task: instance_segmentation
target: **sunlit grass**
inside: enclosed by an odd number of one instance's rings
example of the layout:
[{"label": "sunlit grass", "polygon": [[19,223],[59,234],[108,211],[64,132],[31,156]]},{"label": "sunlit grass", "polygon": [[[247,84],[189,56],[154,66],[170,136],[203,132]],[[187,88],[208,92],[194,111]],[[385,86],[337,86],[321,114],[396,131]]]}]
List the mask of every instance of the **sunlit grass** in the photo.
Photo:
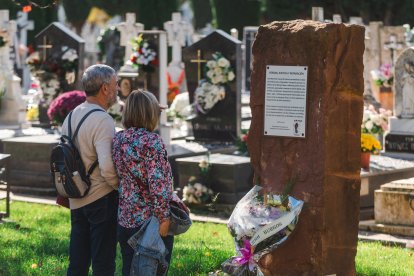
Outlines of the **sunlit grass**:
[{"label": "sunlit grass", "polygon": [[[0,275],[64,275],[68,264],[68,249],[70,225],[70,215],[69,210],[55,206],[17,202],[13,202],[11,206],[12,213],[9,219],[11,222],[0,225]],[[195,223],[188,232],[175,238],[172,261],[170,268],[169,275],[205,275],[209,272],[218,270],[222,262],[235,253],[231,237],[225,225],[206,223]],[[413,250],[384,246],[378,243],[359,242],[356,260],[357,275],[414,275],[414,261]],[[122,262],[118,247],[116,275],[121,275]],[[0,210],[4,209],[4,201],[0,201]]]}]

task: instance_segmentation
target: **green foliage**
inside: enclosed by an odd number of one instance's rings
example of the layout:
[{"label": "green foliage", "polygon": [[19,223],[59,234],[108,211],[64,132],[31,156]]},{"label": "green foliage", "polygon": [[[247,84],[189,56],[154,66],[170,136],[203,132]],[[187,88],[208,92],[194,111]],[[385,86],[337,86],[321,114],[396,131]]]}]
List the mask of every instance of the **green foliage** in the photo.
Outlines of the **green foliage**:
[{"label": "green foliage", "polygon": [[217,23],[217,27],[229,33],[232,28],[236,28],[239,32],[239,34],[242,34],[243,28],[245,26],[255,26],[259,25],[260,13],[261,9],[262,1],[258,0],[238,0],[237,3],[233,0],[213,0]]},{"label": "green foliage", "polygon": [[137,8],[138,18],[139,22],[143,23],[146,29],[150,29],[156,27],[159,29],[163,29],[164,22],[171,20],[171,16],[172,12],[178,12],[178,0],[150,0],[152,1],[144,0],[139,0]]},{"label": "green foliage", "polygon": [[193,10],[194,14],[194,20],[195,30],[200,29],[205,27],[207,23],[211,23],[213,19],[212,10],[212,8],[209,0],[191,0]]}]

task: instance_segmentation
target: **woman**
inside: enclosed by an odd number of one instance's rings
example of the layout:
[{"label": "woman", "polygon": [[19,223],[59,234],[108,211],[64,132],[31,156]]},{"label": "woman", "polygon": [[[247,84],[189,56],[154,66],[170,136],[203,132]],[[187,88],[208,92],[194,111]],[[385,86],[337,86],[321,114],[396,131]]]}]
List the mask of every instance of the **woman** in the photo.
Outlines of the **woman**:
[{"label": "woman", "polygon": [[159,222],[159,233],[168,251],[166,261],[169,265],[173,244],[173,236],[167,236],[169,225],[170,207],[169,203],[172,196],[172,174],[165,147],[159,135],[153,132],[158,124],[161,111],[158,101],[152,93],[140,90],[134,90],[128,97],[125,104],[122,122],[125,130],[118,132],[113,139],[113,158],[120,181],[119,188],[118,233],[123,262],[122,275],[129,275],[134,252],[134,250],[127,242],[151,216],[155,216]]}]

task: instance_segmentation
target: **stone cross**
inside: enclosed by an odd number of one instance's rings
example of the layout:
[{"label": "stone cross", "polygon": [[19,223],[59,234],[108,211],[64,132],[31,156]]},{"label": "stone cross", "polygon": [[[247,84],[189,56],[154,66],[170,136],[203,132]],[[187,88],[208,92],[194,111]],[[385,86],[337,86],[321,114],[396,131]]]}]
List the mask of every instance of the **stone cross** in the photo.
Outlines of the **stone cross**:
[{"label": "stone cross", "polygon": [[198,83],[200,82],[201,76],[201,63],[205,63],[208,61],[206,60],[202,60],[201,57],[201,50],[197,50],[197,59],[193,59],[189,62],[196,63],[198,64]]},{"label": "stone cross", "polygon": [[[27,46],[27,31],[30,30],[34,30],[34,23],[32,20],[28,20],[28,13],[23,12],[19,11],[17,14],[17,23],[19,34],[19,43],[18,48],[22,45]],[[22,65],[23,88],[25,92],[28,91],[30,84],[30,72],[28,67],[25,63],[24,60],[25,62],[27,56],[27,52],[25,50],[22,54],[21,59],[23,60]]]},{"label": "stone cross", "polygon": [[181,49],[185,44],[185,37],[186,33],[190,30],[189,24],[181,19],[181,13],[172,13],[172,20],[164,23],[164,29],[166,30],[168,39],[168,43],[172,48],[172,63],[180,63],[182,59],[181,56],[182,56]]},{"label": "stone cross", "polygon": [[342,18],[340,14],[333,14],[333,23],[342,23]]},{"label": "stone cross", "polygon": [[312,20],[317,21],[319,21],[323,22],[324,20],[324,11],[323,7],[312,7]]},{"label": "stone cross", "polygon": [[27,44],[27,31],[30,30],[34,30],[34,21],[30,20],[28,20],[28,13],[23,12],[19,11],[17,14],[17,22],[19,34],[19,39],[20,43],[26,46]]},{"label": "stone cross", "polygon": [[389,41],[385,43],[384,44],[384,48],[390,50],[390,53],[392,65],[393,67],[395,63],[395,57],[394,52],[397,50],[402,49],[402,48],[404,44],[403,42],[397,42],[397,36],[392,34],[391,36],[390,34]]},{"label": "stone cross", "polygon": [[13,69],[13,64],[10,58],[10,46],[13,46],[13,38],[17,28],[15,21],[9,21],[9,10],[0,10],[0,32],[4,34],[4,38],[7,40],[6,45],[0,48],[0,70],[9,77],[13,76],[12,75]]},{"label": "stone cross", "polygon": [[120,45],[125,47],[125,51],[124,62],[125,62],[130,59],[130,58],[132,54],[132,48],[130,44],[131,39],[132,39],[138,35],[138,34],[144,30],[144,25],[140,23],[136,23],[136,17],[135,13],[126,13],[126,22],[123,22],[117,25],[117,29],[119,30],[121,34],[120,41]]},{"label": "stone cross", "polygon": [[47,49],[50,49],[54,46],[50,44],[47,44],[47,38],[45,35],[43,38],[43,43],[42,45],[38,45],[38,48],[44,49],[42,51],[42,57],[41,57],[43,61],[45,61],[47,56]]}]

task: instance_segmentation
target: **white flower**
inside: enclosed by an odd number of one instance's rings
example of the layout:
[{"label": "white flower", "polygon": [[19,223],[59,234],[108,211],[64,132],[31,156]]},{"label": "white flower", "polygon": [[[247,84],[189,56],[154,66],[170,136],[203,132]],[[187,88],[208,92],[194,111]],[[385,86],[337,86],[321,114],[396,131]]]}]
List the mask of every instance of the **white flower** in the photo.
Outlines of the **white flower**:
[{"label": "white flower", "polygon": [[75,61],[78,57],[76,50],[72,49],[70,49],[64,53],[62,57],[62,60],[69,60],[67,61],[71,62]]},{"label": "white flower", "polygon": [[212,70],[208,70],[206,74],[209,79],[210,77],[210,79],[214,77],[214,71]]},{"label": "white flower", "polygon": [[221,75],[222,73],[222,69],[220,67],[216,67],[215,69],[214,67],[214,73],[217,75]]},{"label": "white flower", "polygon": [[370,119],[372,120],[373,124],[378,126],[379,125],[381,124],[381,119],[379,115],[377,114],[371,114]]},{"label": "white flower", "polygon": [[372,121],[368,121],[365,123],[365,127],[366,127],[368,131],[372,131],[371,130],[373,127],[373,125]]},{"label": "white flower", "polygon": [[193,187],[197,190],[201,190],[203,186],[203,185],[199,183],[195,183]]},{"label": "white flower", "polygon": [[221,75],[216,75],[212,80],[213,84],[217,84],[221,82],[222,82],[223,79]]},{"label": "white flower", "polygon": [[226,67],[230,66],[230,63],[226,58],[222,57],[218,60],[218,65],[221,67]]},{"label": "white flower", "polygon": [[229,71],[227,75],[227,77],[228,81],[232,81],[235,77],[235,73],[234,75],[233,71]]},{"label": "white flower", "polygon": [[216,67],[217,63],[213,60],[211,60],[207,62],[207,67],[212,68]]}]

